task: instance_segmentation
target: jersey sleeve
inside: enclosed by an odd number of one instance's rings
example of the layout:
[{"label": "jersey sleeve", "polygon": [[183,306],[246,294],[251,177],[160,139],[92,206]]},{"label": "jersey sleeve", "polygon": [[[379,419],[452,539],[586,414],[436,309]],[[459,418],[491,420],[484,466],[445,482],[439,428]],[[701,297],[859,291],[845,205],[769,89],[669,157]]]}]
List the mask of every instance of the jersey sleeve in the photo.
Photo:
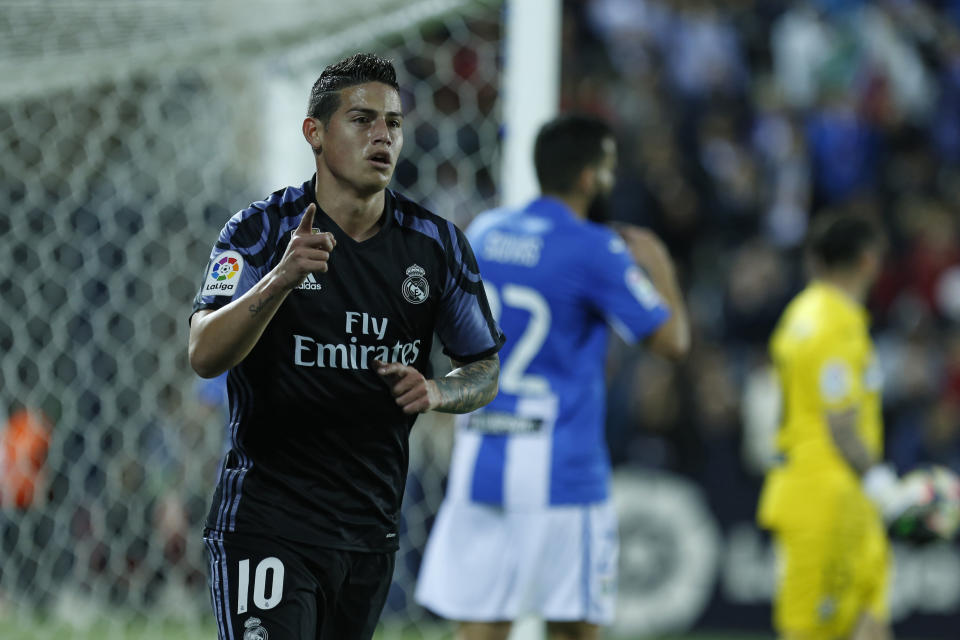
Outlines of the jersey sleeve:
[{"label": "jersey sleeve", "polygon": [[651,334],[669,318],[670,311],[643,270],[635,263],[622,239],[614,233],[603,230],[602,234],[598,232],[593,250],[583,251],[588,279],[583,288],[589,303],[598,314],[606,318],[608,324],[628,342],[636,342]]},{"label": "jersey sleeve", "polygon": [[440,300],[436,329],[446,354],[454,360],[465,363],[479,360],[499,351],[505,341],[505,337],[492,315],[485,292],[474,253],[465,235],[453,223],[447,222],[451,242],[448,250],[446,286]]},{"label": "jersey sleeve", "polygon": [[812,370],[816,372],[815,389],[818,403],[825,412],[839,412],[858,407],[864,397],[863,370],[859,354],[853,346],[840,339],[830,339],[817,346],[813,356],[814,361]]},{"label": "jersey sleeve", "polygon": [[270,270],[275,249],[270,240],[273,235],[267,211],[256,207],[251,207],[232,216],[221,231],[204,270],[202,283],[193,303],[193,313],[203,309],[217,309],[241,296],[258,282]]}]

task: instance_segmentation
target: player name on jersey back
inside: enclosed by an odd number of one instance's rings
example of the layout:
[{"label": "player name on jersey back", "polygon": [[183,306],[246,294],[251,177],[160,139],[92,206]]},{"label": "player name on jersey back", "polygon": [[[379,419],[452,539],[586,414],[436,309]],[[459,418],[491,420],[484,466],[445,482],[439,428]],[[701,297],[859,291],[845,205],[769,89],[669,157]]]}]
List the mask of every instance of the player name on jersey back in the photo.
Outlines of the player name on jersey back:
[{"label": "player name on jersey back", "polygon": [[487,235],[482,246],[481,255],[485,259],[497,262],[527,266],[534,266],[539,262],[543,245],[543,238],[539,236],[525,236],[495,231],[491,231]]}]

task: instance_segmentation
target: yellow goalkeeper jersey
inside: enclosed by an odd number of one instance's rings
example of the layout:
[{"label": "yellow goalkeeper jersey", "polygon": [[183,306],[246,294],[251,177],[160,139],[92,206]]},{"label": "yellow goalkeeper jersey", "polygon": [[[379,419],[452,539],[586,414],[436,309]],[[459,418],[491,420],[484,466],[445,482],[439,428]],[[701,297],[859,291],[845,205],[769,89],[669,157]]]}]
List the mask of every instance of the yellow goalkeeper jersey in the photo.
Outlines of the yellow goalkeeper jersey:
[{"label": "yellow goalkeeper jersey", "polygon": [[856,409],[858,432],[870,452],[879,459],[882,453],[882,430],[880,398],[881,379],[868,329],[869,319],[865,308],[831,285],[815,280],[791,301],[781,318],[771,339],[770,350],[782,391],[782,419],[777,444],[784,463],[769,474],[765,483],[758,516],[762,525],[776,527],[788,518],[816,519],[818,495],[825,491],[844,490],[859,484],[859,479],[834,444],[826,418],[829,412]]}]

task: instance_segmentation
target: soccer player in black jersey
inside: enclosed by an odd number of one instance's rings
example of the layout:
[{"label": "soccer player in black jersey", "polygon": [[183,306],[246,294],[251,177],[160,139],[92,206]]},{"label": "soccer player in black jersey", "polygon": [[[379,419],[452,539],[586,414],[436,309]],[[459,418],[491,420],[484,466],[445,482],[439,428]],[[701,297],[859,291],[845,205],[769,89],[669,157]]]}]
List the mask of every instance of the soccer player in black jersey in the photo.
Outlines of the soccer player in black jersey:
[{"label": "soccer player in black jersey", "polygon": [[[226,371],[230,405],[227,449],[203,535],[209,552],[211,594],[221,639],[370,639],[386,598],[398,546],[397,529],[408,464],[408,434],[419,412],[468,412],[487,404],[496,394],[503,334],[492,319],[472,249],[458,227],[387,188],[402,145],[402,109],[393,65],[376,55],[358,54],[326,68],[312,89],[302,133],[315,154],[316,174],[301,185],[284,188],[230,217],[214,247],[191,315],[189,359],[197,373],[207,378]],[[457,368],[439,380],[425,377],[434,332]]]}]

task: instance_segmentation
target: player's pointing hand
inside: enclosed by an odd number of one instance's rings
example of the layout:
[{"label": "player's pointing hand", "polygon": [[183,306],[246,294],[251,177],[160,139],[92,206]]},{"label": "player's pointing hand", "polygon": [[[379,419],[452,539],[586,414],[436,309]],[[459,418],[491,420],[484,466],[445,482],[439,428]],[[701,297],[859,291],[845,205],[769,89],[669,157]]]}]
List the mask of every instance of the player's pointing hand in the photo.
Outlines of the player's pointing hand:
[{"label": "player's pointing hand", "polygon": [[336,242],[332,234],[328,232],[321,233],[313,229],[313,223],[316,211],[316,204],[310,203],[305,211],[298,226],[292,234],[286,249],[276,268],[278,276],[282,278],[285,288],[294,289],[301,284],[310,272],[324,273],[328,271],[328,260]]},{"label": "player's pointing hand", "polygon": [[440,405],[441,398],[435,382],[427,379],[415,368],[398,363],[386,363],[379,360],[374,361],[377,372],[389,386],[392,394],[405,414],[424,413]]}]

